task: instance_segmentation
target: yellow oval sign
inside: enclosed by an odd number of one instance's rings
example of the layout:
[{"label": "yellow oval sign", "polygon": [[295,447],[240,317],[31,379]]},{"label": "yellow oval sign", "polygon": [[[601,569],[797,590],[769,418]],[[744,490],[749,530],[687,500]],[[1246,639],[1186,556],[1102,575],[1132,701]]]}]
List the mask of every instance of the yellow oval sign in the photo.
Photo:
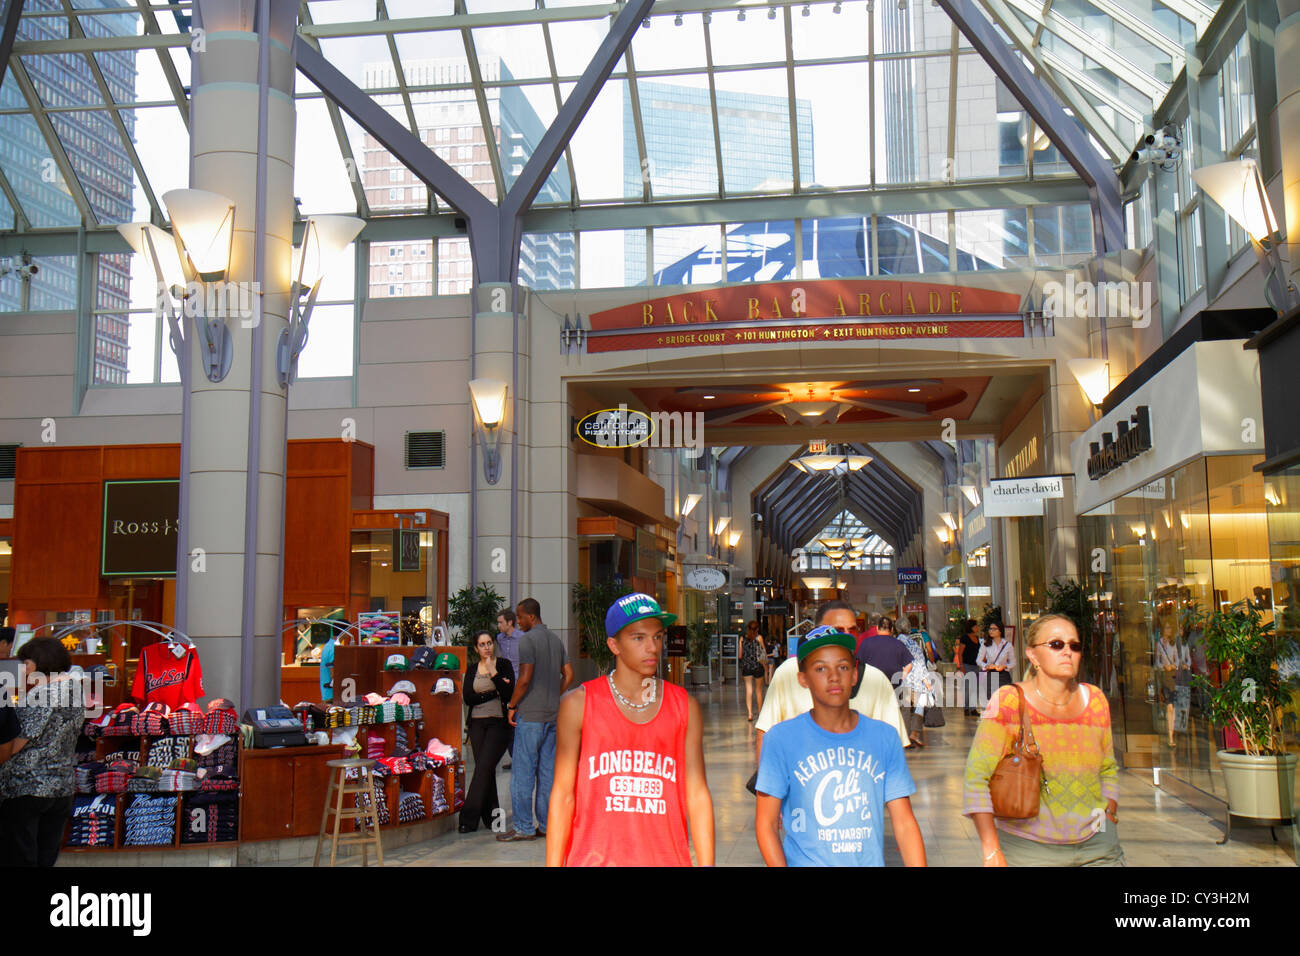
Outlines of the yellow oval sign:
[{"label": "yellow oval sign", "polygon": [[590,413],[577,422],[576,430],[578,437],[594,447],[609,448],[625,448],[638,446],[648,441],[655,431],[655,424],[649,415],[640,411],[621,407],[614,409],[606,409]]}]

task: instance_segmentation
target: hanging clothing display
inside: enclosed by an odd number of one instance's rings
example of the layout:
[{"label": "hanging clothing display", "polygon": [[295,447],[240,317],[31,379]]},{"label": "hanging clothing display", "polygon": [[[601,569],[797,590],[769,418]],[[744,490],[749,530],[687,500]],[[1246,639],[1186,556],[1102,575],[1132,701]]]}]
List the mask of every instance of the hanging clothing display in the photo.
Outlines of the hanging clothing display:
[{"label": "hanging clothing display", "polygon": [[[134,678],[132,697],[145,704],[160,702],[174,709],[196,701],[204,695],[201,664],[196,649],[164,641],[143,647]],[[181,649],[178,657],[175,649]]]}]

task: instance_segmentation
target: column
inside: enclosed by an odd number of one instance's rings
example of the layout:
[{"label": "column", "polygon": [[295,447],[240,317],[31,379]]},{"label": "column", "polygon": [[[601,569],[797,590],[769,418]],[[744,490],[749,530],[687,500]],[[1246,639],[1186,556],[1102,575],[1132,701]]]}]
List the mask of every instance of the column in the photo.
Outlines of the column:
[{"label": "column", "polygon": [[[293,100],[296,4],[282,0],[199,0],[202,50],[195,50],[191,120],[191,187],[224,194],[236,204],[233,244],[228,279],[252,307],[251,314],[227,315],[235,353],[229,374],[220,382],[210,382],[203,371],[191,327],[188,354],[190,417],[184,440],[188,446],[188,498],[182,517],[191,551],[202,549],[202,558],[178,568],[178,587],[186,588],[187,612],[184,627],[199,646],[208,692],[233,698],[239,707],[278,702],[282,600],[280,578],[287,396],[277,381],[276,344],[286,322],[292,238],[295,116]],[[259,84],[260,32],[268,36],[269,64],[264,118]],[[265,235],[259,237],[259,202],[264,204]],[[260,23],[258,10],[270,10],[268,24]],[[265,153],[259,156],[259,125]]]},{"label": "column", "polygon": [[1289,270],[1292,283],[1300,289],[1300,70],[1295,66],[1300,55],[1300,0],[1277,0],[1280,19],[1275,38],[1275,65],[1277,81],[1277,123],[1285,205],[1282,215],[1289,248]]}]

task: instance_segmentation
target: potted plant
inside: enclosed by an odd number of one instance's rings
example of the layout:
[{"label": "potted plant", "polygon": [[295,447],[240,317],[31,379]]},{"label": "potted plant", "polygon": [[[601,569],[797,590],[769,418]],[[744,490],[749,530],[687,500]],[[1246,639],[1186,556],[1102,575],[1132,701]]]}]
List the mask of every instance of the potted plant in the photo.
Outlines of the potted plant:
[{"label": "potted plant", "polygon": [[498,613],[506,607],[506,599],[489,585],[481,584],[476,587],[464,587],[453,594],[448,601],[447,623],[453,630],[453,645],[471,646],[474,634],[481,630],[488,630],[495,635]]},{"label": "potted plant", "polygon": [[689,673],[689,682],[694,685],[708,685],[711,679],[709,660],[714,630],[714,625],[704,621],[697,621],[690,626],[689,653],[690,666]]},{"label": "potted plant", "polygon": [[589,585],[579,583],[572,586],[571,595],[571,609],[580,629],[580,646],[595,666],[599,674],[606,674],[613,666],[613,655],[608,646],[605,631],[605,615],[612,604],[619,598],[633,592],[629,586],[609,580]]},{"label": "potted plant", "polygon": [[1289,630],[1279,634],[1273,621],[1265,622],[1260,610],[1245,600],[1192,622],[1203,627],[1207,660],[1218,663],[1221,678],[1217,684],[1205,675],[1194,675],[1194,683],[1208,695],[1210,720],[1217,727],[1234,729],[1243,748],[1218,751],[1231,815],[1260,820],[1289,821],[1294,815],[1294,776],[1298,757],[1286,752],[1279,708],[1288,703],[1298,680],[1294,675],[1285,676],[1276,664],[1295,657],[1298,642]]}]

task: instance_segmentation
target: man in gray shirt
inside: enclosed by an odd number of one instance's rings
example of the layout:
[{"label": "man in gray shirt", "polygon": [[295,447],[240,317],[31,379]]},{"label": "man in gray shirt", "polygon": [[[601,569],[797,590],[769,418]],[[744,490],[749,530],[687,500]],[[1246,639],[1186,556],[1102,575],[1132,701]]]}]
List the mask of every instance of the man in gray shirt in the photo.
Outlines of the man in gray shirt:
[{"label": "man in gray shirt", "polygon": [[532,840],[545,834],[548,807],[554,772],[556,725],[560,698],[572,683],[573,673],[562,641],[540,621],[540,605],[535,599],[525,598],[516,607],[517,624],[524,632],[519,644],[519,670],[508,713],[511,724],[516,730],[511,779],[513,830],[497,836],[497,841],[506,842]]}]

